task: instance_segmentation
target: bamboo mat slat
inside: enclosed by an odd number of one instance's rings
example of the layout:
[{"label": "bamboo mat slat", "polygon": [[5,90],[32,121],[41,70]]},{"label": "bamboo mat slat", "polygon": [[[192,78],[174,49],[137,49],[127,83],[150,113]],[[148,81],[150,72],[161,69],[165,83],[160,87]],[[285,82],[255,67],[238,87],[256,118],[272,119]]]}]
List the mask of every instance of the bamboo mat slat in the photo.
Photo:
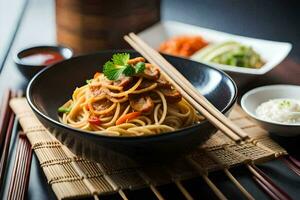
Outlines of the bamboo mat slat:
[{"label": "bamboo mat slat", "polygon": [[135,189],[149,187],[154,191],[156,186],[175,182],[182,191],[183,189],[179,181],[201,176],[207,178],[208,173],[214,171],[237,166],[245,163],[254,162],[254,163],[265,162],[287,153],[284,149],[268,137],[268,133],[249,118],[246,115],[239,106],[236,106],[231,113],[230,117],[237,125],[245,130],[252,139],[241,144],[236,144],[231,140],[219,131],[215,134],[204,144],[187,156],[167,165],[148,165],[147,167],[139,166],[135,163],[127,162],[121,162],[114,158],[107,159],[100,163],[96,163],[79,157],[73,154],[67,147],[62,144],[46,129],[41,124],[35,116],[24,98],[17,98],[10,101],[10,104],[18,119],[22,128],[26,134],[38,159],[47,179],[58,199],[62,199],[83,198],[119,192],[121,195],[123,189]]}]

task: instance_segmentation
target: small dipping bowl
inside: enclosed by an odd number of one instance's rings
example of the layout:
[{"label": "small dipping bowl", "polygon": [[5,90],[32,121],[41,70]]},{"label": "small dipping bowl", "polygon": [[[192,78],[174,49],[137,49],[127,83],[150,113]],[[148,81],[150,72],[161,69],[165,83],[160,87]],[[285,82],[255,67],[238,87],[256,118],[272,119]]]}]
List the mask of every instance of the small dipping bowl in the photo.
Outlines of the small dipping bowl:
[{"label": "small dipping bowl", "polygon": [[292,85],[271,85],[269,86],[265,86],[256,88],[244,94],[241,100],[241,105],[244,111],[254,119],[266,130],[273,134],[279,135],[280,136],[289,137],[293,136],[300,135],[300,124],[290,124],[273,121],[268,121],[260,118],[256,115],[256,111],[257,107],[263,103],[273,99],[293,99],[300,100],[300,86]]},{"label": "small dipping bowl", "polygon": [[27,79],[31,79],[35,74],[47,66],[70,58],[73,56],[73,52],[70,48],[63,46],[34,46],[36,47],[32,47],[24,49],[18,52],[14,57],[14,61],[16,64],[19,70]]}]

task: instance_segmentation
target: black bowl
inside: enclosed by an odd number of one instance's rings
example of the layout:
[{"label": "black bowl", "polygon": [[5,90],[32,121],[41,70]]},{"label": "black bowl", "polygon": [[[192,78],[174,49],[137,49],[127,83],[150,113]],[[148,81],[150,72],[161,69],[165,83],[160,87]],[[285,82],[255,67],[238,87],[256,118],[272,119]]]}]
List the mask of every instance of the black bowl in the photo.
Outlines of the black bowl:
[{"label": "black bowl", "polygon": [[[125,137],[105,136],[73,128],[59,122],[58,118],[57,109],[59,107],[71,97],[72,93],[76,87],[84,85],[86,80],[91,78],[95,72],[102,71],[102,65],[111,58],[114,53],[123,52],[129,52],[133,58],[140,55],[133,51],[127,51],[106,51],[72,58],[56,64],[43,70],[32,79],[27,89],[27,99],[31,107],[38,118],[60,141],[71,149],[76,154],[97,161],[114,157],[127,159],[128,157],[137,160],[147,160],[172,158],[176,157],[180,154],[187,153],[208,139],[217,129],[206,120],[198,124],[182,129],[176,131],[153,136]],[[180,71],[214,106],[225,114],[227,114],[233,106],[236,100],[237,93],[237,89],[235,84],[231,78],[223,72],[200,63],[185,59],[171,56],[164,55],[164,57]]]},{"label": "black bowl", "polygon": [[48,51],[57,52],[65,59],[68,59],[72,57],[73,56],[73,52],[70,48],[63,46],[34,46],[36,47],[32,47],[24,49],[18,52],[14,57],[14,61],[16,64],[19,70],[25,78],[30,79],[41,70],[45,68],[47,66],[45,65],[39,65],[27,64],[22,61],[22,57],[23,58],[29,55],[36,53]]}]

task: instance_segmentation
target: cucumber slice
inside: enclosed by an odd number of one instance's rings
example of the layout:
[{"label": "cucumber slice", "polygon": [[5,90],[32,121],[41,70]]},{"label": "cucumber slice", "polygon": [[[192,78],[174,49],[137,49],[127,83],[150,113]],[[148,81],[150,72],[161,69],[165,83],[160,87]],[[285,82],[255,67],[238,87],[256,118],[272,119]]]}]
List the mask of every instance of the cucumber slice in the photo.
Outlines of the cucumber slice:
[{"label": "cucumber slice", "polygon": [[240,44],[236,42],[232,41],[227,41],[227,42],[215,44],[208,45],[208,46],[201,49],[191,56],[192,61],[193,60],[200,61],[209,61],[215,57],[223,53],[231,50],[239,46],[240,46]]}]

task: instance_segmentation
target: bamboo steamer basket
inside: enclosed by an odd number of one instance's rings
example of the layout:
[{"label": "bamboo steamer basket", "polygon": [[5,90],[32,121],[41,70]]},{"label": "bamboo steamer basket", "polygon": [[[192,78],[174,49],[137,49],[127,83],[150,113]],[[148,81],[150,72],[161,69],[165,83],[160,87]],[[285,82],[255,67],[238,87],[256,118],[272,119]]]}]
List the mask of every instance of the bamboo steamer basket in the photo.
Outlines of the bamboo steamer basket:
[{"label": "bamboo steamer basket", "polygon": [[56,0],[56,21],[57,43],[71,47],[78,54],[108,49],[112,49],[129,48],[129,47],[123,40],[123,35],[124,35],[130,32],[138,32],[152,25],[160,20],[160,0]]}]

